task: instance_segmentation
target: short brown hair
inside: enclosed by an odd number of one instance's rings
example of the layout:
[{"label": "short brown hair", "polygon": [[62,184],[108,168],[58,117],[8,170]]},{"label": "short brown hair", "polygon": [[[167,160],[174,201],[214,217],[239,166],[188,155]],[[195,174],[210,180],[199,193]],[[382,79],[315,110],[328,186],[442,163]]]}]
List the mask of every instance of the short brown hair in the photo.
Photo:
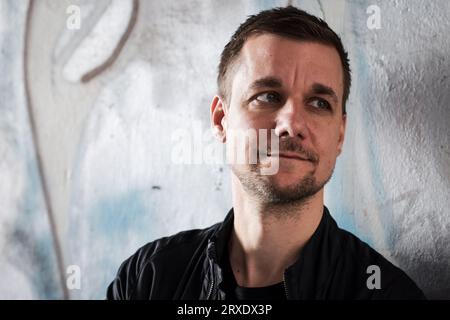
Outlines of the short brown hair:
[{"label": "short brown hair", "polygon": [[338,52],[342,64],[344,77],[343,104],[343,113],[346,114],[346,110],[345,106],[350,91],[351,79],[350,69],[348,55],[344,48],[340,38],[328,25],[325,21],[293,6],[275,8],[263,11],[255,15],[249,16],[247,20],[241,24],[222,51],[217,80],[219,94],[223,99],[227,99],[228,94],[226,81],[228,76],[229,67],[237,58],[246,40],[251,36],[261,34],[268,33],[303,41],[317,42],[334,47]]}]

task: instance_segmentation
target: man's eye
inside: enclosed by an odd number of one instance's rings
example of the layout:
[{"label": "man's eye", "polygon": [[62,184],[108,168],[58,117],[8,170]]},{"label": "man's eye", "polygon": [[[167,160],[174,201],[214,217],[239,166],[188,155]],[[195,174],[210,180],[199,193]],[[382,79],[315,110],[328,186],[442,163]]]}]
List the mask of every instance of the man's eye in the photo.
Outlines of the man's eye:
[{"label": "man's eye", "polygon": [[308,103],[312,106],[319,109],[326,109],[331,110],[331,106],[329,102],[323,99],[319,98],[314,98]]},{"label": "man's eye", "polygon": [[279,94],[275,92],[266,92],[268,93],[263,93],[258,95],[256,98],[257,101],[265,103],[279,103],[281,100],[281,98]]}]

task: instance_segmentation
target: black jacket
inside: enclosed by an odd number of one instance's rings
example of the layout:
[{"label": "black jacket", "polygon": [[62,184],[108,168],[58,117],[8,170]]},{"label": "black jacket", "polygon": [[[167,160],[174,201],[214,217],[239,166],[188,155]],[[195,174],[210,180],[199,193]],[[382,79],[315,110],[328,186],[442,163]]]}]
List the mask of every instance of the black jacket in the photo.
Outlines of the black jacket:
[{"label": "black jacket", "polygon": [[[368,245],[350,233],[339,228],[325,206],[322,218],[314,234],[300,252],[298,260],[284,271],[284,282],[287,299],[425,299],[423,293],[407,275],[388,261]],[[222,258],[226,251],[228,240],[233,224],[234,213],[232,208],[223,222],[214,225],[206,229],[184,231],[172,236],[159,239],[145,245],[121,265],[115,279],[107,289],[107,299],[225,299],[226,295],[223,289]],[[367,268],[372,265],[380,267],[381,289],[368,289],[367,281],[374,271],[368,272]]]}]

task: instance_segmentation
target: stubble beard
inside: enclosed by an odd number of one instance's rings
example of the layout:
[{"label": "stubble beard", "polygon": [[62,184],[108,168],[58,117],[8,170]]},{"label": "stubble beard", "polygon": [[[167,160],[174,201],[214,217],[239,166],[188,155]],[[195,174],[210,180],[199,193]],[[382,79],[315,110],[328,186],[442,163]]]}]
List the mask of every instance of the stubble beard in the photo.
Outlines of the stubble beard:
[{"label": "stubble beard", "polygon": [[322,189],[332,176],[333,169],[327,178],[322,181],[318,181],[314,176],[313,172],[309,172],[293,184],[286,186],[279,186],[274,180],[274,176],[260,175],[260,164],[250,164],[245,166],[245,169],[234,165],[231,166],[231,169],[240,182],[247,193],[263,204],[275,206],[280,205],[298,205],[305,204],[316,194]]}]

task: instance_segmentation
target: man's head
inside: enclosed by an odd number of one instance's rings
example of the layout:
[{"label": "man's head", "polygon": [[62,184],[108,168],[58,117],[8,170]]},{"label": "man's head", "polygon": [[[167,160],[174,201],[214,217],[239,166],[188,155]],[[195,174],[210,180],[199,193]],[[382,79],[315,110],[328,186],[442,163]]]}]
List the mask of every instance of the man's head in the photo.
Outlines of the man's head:
[{"label": "man's head", "polygon": [[292,6],[281,8],[277,8],[260,12],[259,14],[251,16],[242,24],[238,28],[222,51],[217,80],[219,95],[227,101],[230,95],[230,81],[233,75],[233,64],[237,61],[242,48],[247,39],[255,35],[268,33],[288,38],[299,41],[320,43],[325,45],[334,47],[338,53],[342,64],[344,89],[342,98],[343,104],[343,113],[346,113],[345,105],[349,94],[351,82],[351,77],[348,56],[338,35],[328,26],[326,22],[306,12]]},{"label": "man's head", "polygon": [[[243,130],[273,130],[278,138],[280,155],[279,162],[279,169],[275,175],[265,176],[260,174],[261,163],[232,164],[231,169],[246,190],[256,196],[262,201],[272,203],[282,203],[305,200],[320,191],[331,176],[335,165],[336,158],[340,154],[344,138],[346,118],[345,107],[350,85],[350,73],[348,59],[338,36],[321,20],[293,7],[287,7],[264,11],[251,17],[240,26],[224,49],[219,67],[218,83],[219,93],[214,99],[211,108],[212,123],[219,137],[224,141],[230,138],[230,131]],[[255,142],[248,139],[245,152],[249,153],[252,149],[259,148],[260,143],[258,137]],[[237,151],[229,149],[235,146],[227,142],[227,153]],[[288,157],[296,154],[297,160]]]}]

